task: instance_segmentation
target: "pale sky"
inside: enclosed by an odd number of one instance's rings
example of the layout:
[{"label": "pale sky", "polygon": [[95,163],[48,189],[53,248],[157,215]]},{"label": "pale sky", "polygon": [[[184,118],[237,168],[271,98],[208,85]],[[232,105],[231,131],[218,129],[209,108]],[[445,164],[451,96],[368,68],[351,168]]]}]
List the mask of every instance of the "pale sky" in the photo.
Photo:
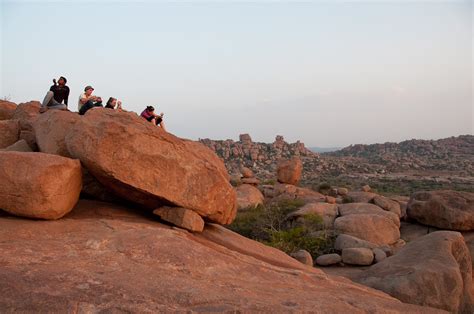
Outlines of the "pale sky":
[{"label": "pale sky", "polygon": [[415,138],[434,139],[474,133],[473,84],[473,1],[338,1],[282,2],[262,1],[233,3],[196,1],[185,2],[41,1],[0,1],[1,53],[0,98],[7,97],[17,103],[33,100],[42,100],[54,77],[65,76],[71,89],[70,108],[76,111],[78,97],[86,85],[93,85],[96,94],[106,100],[110,95],[122,99],[125,108],[139,113],[148,104],[164,112],[168,129],[177,136],[189,138],[238,139],[239,133],[249,133],[255,141],[272,142],[278,133],[288,141],[302,140],[307,146],[346,146],[351,144],[399,141]]}]

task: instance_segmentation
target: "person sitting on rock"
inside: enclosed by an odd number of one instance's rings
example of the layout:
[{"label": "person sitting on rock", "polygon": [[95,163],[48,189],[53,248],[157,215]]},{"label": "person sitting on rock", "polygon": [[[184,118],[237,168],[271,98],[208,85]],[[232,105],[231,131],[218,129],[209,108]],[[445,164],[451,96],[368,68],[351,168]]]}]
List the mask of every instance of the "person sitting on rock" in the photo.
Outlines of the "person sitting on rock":
[{"label": "person sitting on rock", "polygon": [[49,109],[54,109],[67,110],[68,98],[70,90],[68,86],[66,86],[67,80],[65,77],[61,76],[58,80],[58,83],[56,83],[56,79],[53,79],[53,84],[50,88],[45,97],[41,106],[40,111],[42,113]]},{"label": "person sitting on rock", "polygon": [[83,93],[80,95],[78,105],[78,110],[80,115],[84,115],[88,110],[93,108],[96,107],[103,107],[101,98],[92,94],[93,90],[95,89],[91,86],[86,86]]},{"label": "person sitting on rock", "polygon": [[165,126],[163,120],[164,113],[160,113],[160,115],[155,114],[154,111],[155,110],[153,106],[147,106],[145,110],[141,113],[141,117],[142,117],[148,121],[153,123],[155,125],[159,126],[165,131],[166,131]]},{"label": "person sitting on rock", "polygon": [[106,104],[105,108],[111,109],[115,109],[119,111],[122,111],[122,102],[113,97],[110,97]]}]

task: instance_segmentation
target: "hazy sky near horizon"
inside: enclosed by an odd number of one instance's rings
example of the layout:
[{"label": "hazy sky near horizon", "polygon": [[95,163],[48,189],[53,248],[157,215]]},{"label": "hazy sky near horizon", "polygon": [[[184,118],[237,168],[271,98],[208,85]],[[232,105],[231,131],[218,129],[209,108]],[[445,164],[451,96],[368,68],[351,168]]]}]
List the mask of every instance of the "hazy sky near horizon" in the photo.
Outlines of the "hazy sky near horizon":
[{"label": "hazy sky near horizon", "polygon": [[77,98],[87,84],[94,86],[96,94],[106,99],[111,95],[121,99],[126,109],[140,113],[144,106],[151,105],[164,112],[169,130],[179,136],[188,138],[237,139],[240,133],[249,133],[255,141],[272,142],[278,133],[291,142],[301,140],[308,146],[346,146],[350,144],[398,141],[414,138],[433,139],[474,133],[473,84],[473,1],[354,1],[274,2],[268,1],[223,3],[202,1],[173,3],[169,2],[57,1],[1,1],[0,19],[1,68],[0,95],[18,103],[31,100],[42,100],[54,77],[65,76],[71,89],[69,100],[71,109],[77,110]]}]

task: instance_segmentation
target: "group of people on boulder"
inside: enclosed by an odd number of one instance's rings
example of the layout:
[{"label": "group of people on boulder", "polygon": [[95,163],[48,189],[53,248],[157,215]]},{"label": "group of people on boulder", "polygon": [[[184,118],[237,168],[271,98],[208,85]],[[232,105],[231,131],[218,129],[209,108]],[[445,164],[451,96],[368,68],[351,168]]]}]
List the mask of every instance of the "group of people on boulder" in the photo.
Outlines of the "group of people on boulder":
[{"label": "group of people on boulder", "polygon": [[[67,79],[62,76],[57,80],[53,78],[53,83],[46,95],[41,106],[40,112],[42,113],[50,109],[68,110],[68,101],[70,90],[67,85]],[[103,106],[102,99],[101,97],[93,95],[94,88],[89,85],[84,88],[84,92],[79,96],[78,107],[78,114],[83,115],[89,110],[95,108],[105,108],[114,110],[123,111],[121,101],[114,97],[109,98],[105,106]],[[163,119],[164,114],[155,114],[155,110],[153,106],[147,106],[140,115],[141,117],[166,131]]]}]

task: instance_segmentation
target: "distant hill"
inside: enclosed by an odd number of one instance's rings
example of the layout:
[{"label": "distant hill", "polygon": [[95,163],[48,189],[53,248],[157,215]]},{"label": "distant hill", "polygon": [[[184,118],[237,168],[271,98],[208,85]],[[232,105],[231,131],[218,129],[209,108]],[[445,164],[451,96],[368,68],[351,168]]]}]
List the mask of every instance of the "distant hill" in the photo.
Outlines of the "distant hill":
[{"label": "distant hill", "polygon": [[309,147],[308,149],[314,152],[319,153],[333,152],[341,149],[341,147]]}]

